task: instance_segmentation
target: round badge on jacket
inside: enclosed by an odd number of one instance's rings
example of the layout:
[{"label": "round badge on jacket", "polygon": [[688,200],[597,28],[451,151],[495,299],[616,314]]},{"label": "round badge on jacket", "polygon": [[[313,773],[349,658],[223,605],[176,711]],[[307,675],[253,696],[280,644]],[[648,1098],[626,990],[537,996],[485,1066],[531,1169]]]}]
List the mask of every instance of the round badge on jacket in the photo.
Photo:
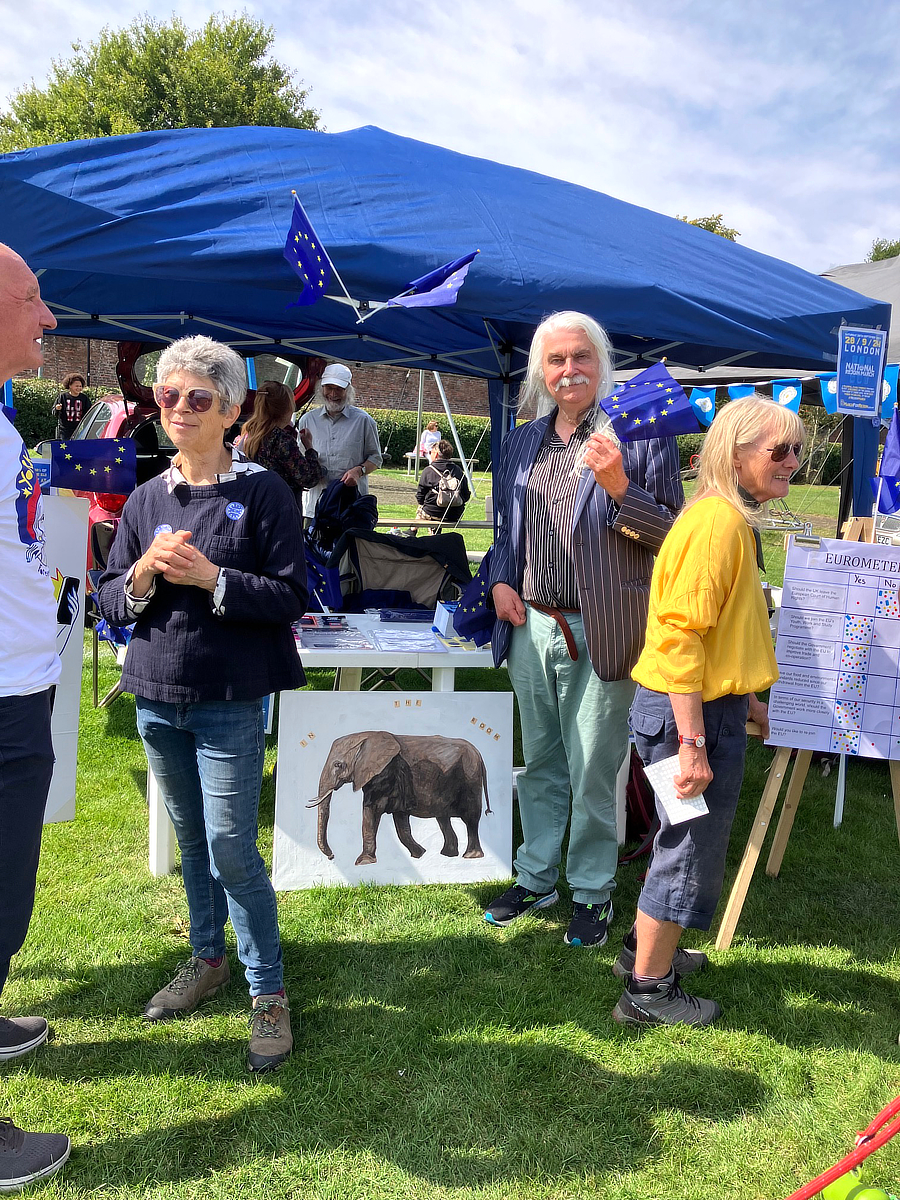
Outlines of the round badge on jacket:
[{"label": "round badge on jacket", "polygon": [[236,522],[245,513],[245,506],[238,502],[231,502],[226,507],[225,511],[228,518]]}]

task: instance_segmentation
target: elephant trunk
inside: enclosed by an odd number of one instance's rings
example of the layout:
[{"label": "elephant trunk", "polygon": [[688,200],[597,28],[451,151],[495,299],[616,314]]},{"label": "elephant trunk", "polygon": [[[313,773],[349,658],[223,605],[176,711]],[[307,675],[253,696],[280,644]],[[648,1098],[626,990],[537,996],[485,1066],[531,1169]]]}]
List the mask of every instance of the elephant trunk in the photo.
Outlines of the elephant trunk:
[{"label": "elephant trunk", "polygon": [[329,791],[319,799],[317,819],[317,843],[320,850],[330,861],[335,857],[327,842],[327,832],[332,792]]}]

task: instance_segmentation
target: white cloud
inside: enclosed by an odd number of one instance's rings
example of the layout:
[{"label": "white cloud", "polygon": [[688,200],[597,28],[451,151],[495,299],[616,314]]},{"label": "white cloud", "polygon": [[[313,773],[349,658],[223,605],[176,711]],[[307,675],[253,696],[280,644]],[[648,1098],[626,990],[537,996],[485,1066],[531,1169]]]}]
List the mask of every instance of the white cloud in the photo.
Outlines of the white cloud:
[{"label": "white cloud", "polygon": [[[580,183],[661,212],[698,216],[720,211],[748,245],[814,270],[863,258],[874,236],[900,236],[897,167],[898,86],[891,51],[900,34],[900,11],[887,0],[874,0],[850,14],[840,0],[804,0],[788,6],[776,0],[727,5],[696,0],[622,0],[615,6],[580,0],[457,0],[451,5],[402,0],[253,0],[246,9],[276,27],[275,51],[312,89],[311,99],[331,132],[366,124]],[[110,0],[36,0],[28,22],[8,22],[0,52],[0,96],[47,72],[51,57],[66,56],[70,41],[94,37],[103,25],[121,25],[145,10],[167,19],[174,6],[159,0],[114,6]],[[190,24],[200,23],[212,8],[180,1],[173,9]]]}]

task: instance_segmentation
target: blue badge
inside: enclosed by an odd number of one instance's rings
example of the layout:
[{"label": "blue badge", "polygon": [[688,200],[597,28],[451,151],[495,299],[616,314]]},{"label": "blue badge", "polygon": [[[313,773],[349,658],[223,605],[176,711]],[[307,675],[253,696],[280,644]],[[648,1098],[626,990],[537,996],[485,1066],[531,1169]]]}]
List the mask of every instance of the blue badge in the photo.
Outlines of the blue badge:
[{"label": "blue badge", "polygon": [[156,527],[153,536],[155,537],[160,534],[165,533],[172,533],[173,531],[171,525],[164,523]]},{"label": "blue badge", "polygon": [[245,511],[245,506],[238,502],[231,502],[226,507],[226,516],[233,521],[239,520],[243,515]]}]

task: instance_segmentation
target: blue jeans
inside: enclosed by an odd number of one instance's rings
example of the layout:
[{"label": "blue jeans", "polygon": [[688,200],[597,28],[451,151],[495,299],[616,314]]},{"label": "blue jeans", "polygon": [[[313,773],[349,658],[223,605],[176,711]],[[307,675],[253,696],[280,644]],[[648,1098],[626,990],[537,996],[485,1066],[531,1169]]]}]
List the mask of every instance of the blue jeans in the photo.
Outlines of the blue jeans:
[{"label": "blue jeans", "polygon": [[517,884],[539,893],[552,891],[558,878],[563,839],[569,825],[566,873],[575,903],[604,903],[614,888],[618,854],[615,802],[615,777],[628,749],[627,716],[635,684],[630,680],[603,682],[593,670],[585,641],[582,614],[565,614],[579,655],[576,662],[570,658],[561,629],[554,619],[528,605],[526,624],[513,629],[507,665],[519,706],[525,768],[516,781],[523,838],[514,862]]},{"label": "blue jeans", "polygon": [[[637,908],[655,919],[702,930],[709,930],[723,885],[727,848],[742,784],[747,737],[746,728],[749,696],[727,695],[702,705],[707,754],[714,780],[703,790],[708,814],[671,826],[661,805],[656,805],[661,827],[654,842],[651,862]],[[679,753],[678,733],[668,695],[637,686],[631,716],[636,748],[643,763],[649,764]]]},{"label": "blue jeans", "polygon": [[275,993],[283,987],[283,970],[275,894],[257,846],[259,798],[265,747],[262,700],[189,703],[165,703],[136,697],[137,722],[148,760],[176,832],[190,917],[190,939],[194,956],[213,959],[225,954],[224,926],[230,915],[251,996]]}]

